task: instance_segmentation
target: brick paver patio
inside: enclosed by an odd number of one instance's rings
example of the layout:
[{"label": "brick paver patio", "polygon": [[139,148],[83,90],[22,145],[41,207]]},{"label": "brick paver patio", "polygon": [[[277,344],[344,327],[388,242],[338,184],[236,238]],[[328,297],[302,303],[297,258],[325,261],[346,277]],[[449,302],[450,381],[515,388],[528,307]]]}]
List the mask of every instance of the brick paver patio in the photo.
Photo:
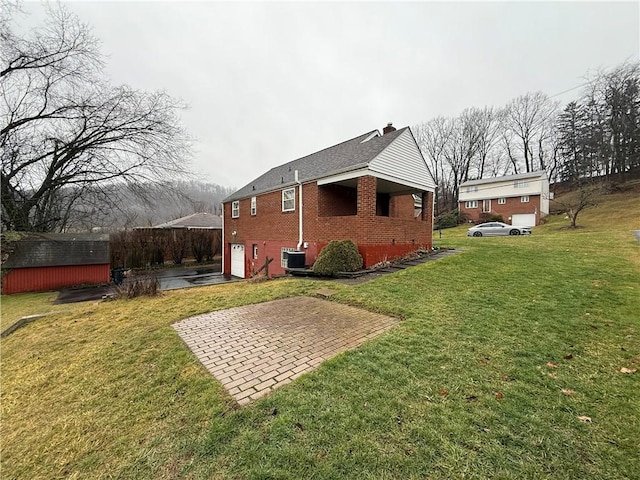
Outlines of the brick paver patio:
[{"label": "brick paver patio", "polygon": [[240,404],[245,404],[268,393],[273,390],[316,368],[321,362],[376,336],[398,323],[397,319],[329,301],[307,297],[290,298],[214,312],[189,318],[173,325],[177,332],[204,365],[225,387]]}]

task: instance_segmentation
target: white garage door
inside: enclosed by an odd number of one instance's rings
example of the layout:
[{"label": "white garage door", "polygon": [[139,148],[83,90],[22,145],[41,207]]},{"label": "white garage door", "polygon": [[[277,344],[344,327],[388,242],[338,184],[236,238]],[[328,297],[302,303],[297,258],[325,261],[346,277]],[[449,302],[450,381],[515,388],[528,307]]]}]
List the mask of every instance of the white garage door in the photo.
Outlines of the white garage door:
[{"label": "white garage door", "polygon": [[245,274],[245,268],[244,244],[231,244],[231,275],[242,278],[244,278]]},{"label": "white garage door", "polygon": [[512,225],[517,226],[521,226],[532,227],[536,225],[536,214],[513,214],[512,217]]}]

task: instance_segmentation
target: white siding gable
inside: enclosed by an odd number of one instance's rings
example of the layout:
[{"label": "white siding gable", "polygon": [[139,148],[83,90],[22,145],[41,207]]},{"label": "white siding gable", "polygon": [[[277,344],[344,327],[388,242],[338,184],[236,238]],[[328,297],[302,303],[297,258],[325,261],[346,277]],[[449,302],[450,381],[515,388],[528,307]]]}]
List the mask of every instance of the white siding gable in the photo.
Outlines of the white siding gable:
[{"label": "white siding gable", "polygon": [[423,157],[409,129],[405,129],[407,130],[401,134],[369,163],[369,170],[375,174],[379,174],[381,177],[412,185],[419,185],[426,190],[431,190],[435,189],[435,184],[428,170]]},{"label": "white siding gable", "polygon": [[498,178],[495,182],[489,182],[471,186],[461,185],[459,193],[459,201],[465,201],[489,199],[493,199],[503,197],[513,197],[527,195],[541,195],[548,200],[549,188],[549,183],[545,176],[536,178],[530,178],[523,180],[519,187],[515,187],[515,181],[502,178]]}]

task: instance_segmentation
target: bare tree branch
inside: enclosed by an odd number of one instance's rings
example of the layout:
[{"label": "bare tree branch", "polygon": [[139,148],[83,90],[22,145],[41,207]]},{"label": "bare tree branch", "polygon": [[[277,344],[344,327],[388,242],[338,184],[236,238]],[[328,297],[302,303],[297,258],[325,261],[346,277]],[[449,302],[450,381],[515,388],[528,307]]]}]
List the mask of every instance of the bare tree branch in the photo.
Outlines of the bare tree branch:
[{"label": "bare tree branch", "polygon": [[48,8],[46,23],[27,38],[16,37],[9,29],[10,15],[3,20],[0,50],[4,62],[0,67],[0,138],[2,205],[3,227],[22,230],[59,230],[72,226],[81,209],[74,208],[76,204],[91,203],[96,213],[108,206],[115,209],[119,206],[106,195],[101,195],[105,186],[160,182],[185,175],[190,155],[190,140],[180,124],[177,113],[184,106],[164,92],[143,92],[125,86],[111,87],[102,76],[102,60],[97,41],[88,27],[61,6]]}]

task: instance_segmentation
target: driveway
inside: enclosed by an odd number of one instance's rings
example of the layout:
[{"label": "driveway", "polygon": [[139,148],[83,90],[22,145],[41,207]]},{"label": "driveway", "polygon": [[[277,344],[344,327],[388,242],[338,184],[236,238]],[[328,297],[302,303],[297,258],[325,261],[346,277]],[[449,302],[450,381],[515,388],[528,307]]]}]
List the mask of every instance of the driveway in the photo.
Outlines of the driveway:
[{"label": "driveway", "polygon": [[[220,271],[220,264],[211,266],[211,265],[191,267],[173,268],[158,271],[155,275],[160,284],[160,290],[171,290],[196,286],[211,285],[239,281],[240,279],[233,277],[223,275]],[[57,304],[70,303],[102,299],[103,296],[116,293],[116,287],[112,284],[111,285],[82,288],[72,288],[61,290],[55,302]],[[140,276],[130,278],[124,281],[129,281],[133,278],[144,278]]]},{"label": "driveway", "polygon": [[346,350],[354,348],[366,341],[379,335],[398,323],[398,319],[325,300],[307,297],[295,297],[199,315],[176,323],[172,326],[209,372],[217,378],[241,406],[262,396],[312,370],[326,360]]}]

